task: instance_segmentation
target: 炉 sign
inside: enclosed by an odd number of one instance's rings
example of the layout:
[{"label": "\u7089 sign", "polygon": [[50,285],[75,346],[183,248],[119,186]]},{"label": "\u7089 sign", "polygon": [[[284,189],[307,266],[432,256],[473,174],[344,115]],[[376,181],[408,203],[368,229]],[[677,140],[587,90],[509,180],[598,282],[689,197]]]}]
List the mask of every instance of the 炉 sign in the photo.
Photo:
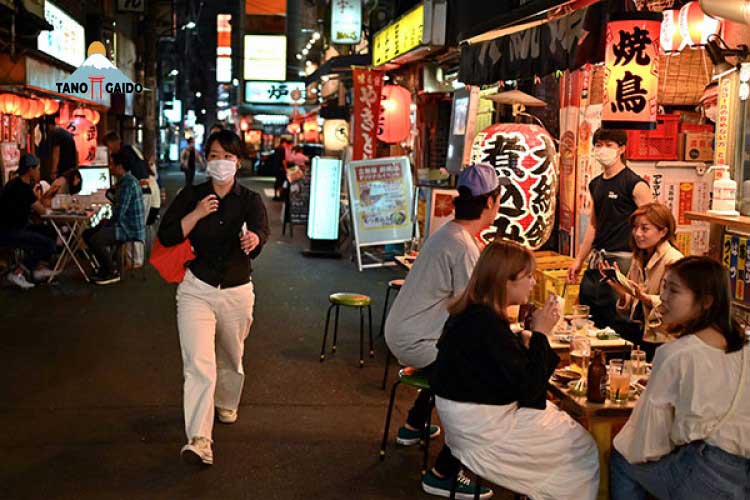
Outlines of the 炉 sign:
[{"label": "\u7089 sign", "polygon": [[[304,103],[305,98],[305,86],[304,82],[293,81],[285,82],[248,81],[245,85],[245,101],[249,103],[276,104]],[[292,94],[295,90],[300,92],[300,98],[296,100],[292,99]]]},{"label": "\u7089 sign", "polygon": [[43,31],[38,35],[37,46],[39,50],[73,66],[80,66],[85,61],[85,32],[83,26],[51,2],[46,1],[44,5],[46,21],[55,28],[50,31]]}]

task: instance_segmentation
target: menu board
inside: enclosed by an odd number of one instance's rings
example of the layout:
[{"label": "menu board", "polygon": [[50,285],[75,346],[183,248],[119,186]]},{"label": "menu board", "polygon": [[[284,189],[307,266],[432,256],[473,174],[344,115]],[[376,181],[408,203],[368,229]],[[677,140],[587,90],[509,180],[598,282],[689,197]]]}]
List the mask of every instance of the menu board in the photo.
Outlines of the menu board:
[{"label": "menu board", "polygon": [[312,161],[309,208],[309,217],[307,233],[308,237],[313,240],[337,240],[339,223],[341,180],[342,171],[341,160],[335,158],[315,157]]},{"label": "menu board", "polygon": [[347,164],[346,171],[355,236],[358,246],[403,242],[411,239],[413,222],[413,183],[410,165],[407,157],[391,157],[371,160],[354,161]]},{"label": "menu board", "polygon": [[290,222],[293,224],[307,224],[309,215],[311,184],[312,175],[311,174],[311,168],[306,167],[301,167],[305,175],[299,180],[292,183],[289,188],[289,208]]},{"label": "menu board", "polygon": [[375,34],[373,38],[373,66],[379,66],[421,45],[423,41],[425,10],[424,2],[420,4],[397,20]]},{"label": "menu board", "polygon": [[2,183],[7,184],[12,173],[17,170],[20,158],[20,151],[17,144],[14,142],[2,142],[0,145],[0,165],[2,172]]}]

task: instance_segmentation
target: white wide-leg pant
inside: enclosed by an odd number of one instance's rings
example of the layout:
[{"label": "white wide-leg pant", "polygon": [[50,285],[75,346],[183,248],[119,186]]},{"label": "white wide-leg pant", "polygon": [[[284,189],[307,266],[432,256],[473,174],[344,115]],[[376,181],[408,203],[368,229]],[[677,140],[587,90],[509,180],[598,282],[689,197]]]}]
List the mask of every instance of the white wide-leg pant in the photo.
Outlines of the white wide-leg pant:
[{"label": "white wide-leg pant", "polygon": [[177,288],[177,316],[183,363],[184,381],[184,409],[187,440],[197,436],[211,438],[214,418],[214,407],[235,411],[239,406],[244,380],[244,372],[242,364],[244,342],[248,335],[253,320],[254,290],[252,282],[241,286],[224,289],[213,287],[197,278],[188,270],[183,281]]}]

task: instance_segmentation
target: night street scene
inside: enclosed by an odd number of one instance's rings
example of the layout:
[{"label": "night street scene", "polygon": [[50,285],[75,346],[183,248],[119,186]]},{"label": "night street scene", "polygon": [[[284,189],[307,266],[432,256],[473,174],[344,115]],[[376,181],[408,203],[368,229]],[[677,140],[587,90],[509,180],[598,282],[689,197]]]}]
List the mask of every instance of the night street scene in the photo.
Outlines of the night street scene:
[{"label": "night street scene", "polygon": [[0,499],[296,499],[750,500],[750,0],[0,0],[0,363],[6,378],[0,389]]}]

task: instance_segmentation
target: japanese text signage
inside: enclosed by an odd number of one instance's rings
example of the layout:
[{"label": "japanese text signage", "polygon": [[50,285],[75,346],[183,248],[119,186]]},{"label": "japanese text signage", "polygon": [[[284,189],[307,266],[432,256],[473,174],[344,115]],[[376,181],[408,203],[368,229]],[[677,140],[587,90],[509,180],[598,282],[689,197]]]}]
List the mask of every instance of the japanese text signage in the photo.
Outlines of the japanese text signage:
[{"label": "japanese text signage", "polygon": [[231,22],[232,16],[229,14],[217,14],[217,47],[216,76],[217,82],[226,83],[232,81],[232,29]]},{"label": "japanese text signage", "polygon": [[393,23],[374,35],[373,44],[373,65],[378,66],[384,64],[405,53],[421,45],[423,41],[425,10],[424,4],[422,3]]},{"label": "japanese text signage", "polygon": [[38,49],[64,62],[77,67],[83,63],[86,57],[85,32],[83,26],[51,2],[45,1],[45,20],[53,26],[53,30],[40,32],[37,42]]},{"label": "japanese text signage", "polygon": [[118,0],[117,4],[117,8],[118,12],[141,13],[145,13],[145,0]]},{"label": "japanese text signage", "polygon": [[658,13],[638,12],[636,18],[630,17],[625,20],[614,20],[607,25],[605,66],[605,87],[602,119],[604,128],[651,130],[656,128],[658,77],[658,55],[661,17]]},{"label": "japanese text signage", "polygon": [[[303,103],[305,99],[305,86],[304,82],[291,81],[284,82],[249,81],[245,83],[245,101],[249,103],[272,104],[284,104]],[[292,97],[292,93],[296,90],[300,92],[300,98],[295,101]]]},{"label": "japanese text signage", "polygon": [[383,75],[381,71],[357,68],[353,69],[354,89],[353,138],[353,160],[362,160],[374,158],[377,137],[380,108],[380,99],[383,81]]},{"label": "japanese text signage", "polygon": [[244,80],[259,80],[282,81],[286,80],[286,64],[287,40],[285,35],[246,35],[244,39],[245,43],[244,52]]},{"label": "japanese text signage", "polygon": [[347,44],[355,44],[359,43],[361,39],[362,23],[362,9],[361,0],[332,0],[331,5],[331,39],[332,43]]}]

